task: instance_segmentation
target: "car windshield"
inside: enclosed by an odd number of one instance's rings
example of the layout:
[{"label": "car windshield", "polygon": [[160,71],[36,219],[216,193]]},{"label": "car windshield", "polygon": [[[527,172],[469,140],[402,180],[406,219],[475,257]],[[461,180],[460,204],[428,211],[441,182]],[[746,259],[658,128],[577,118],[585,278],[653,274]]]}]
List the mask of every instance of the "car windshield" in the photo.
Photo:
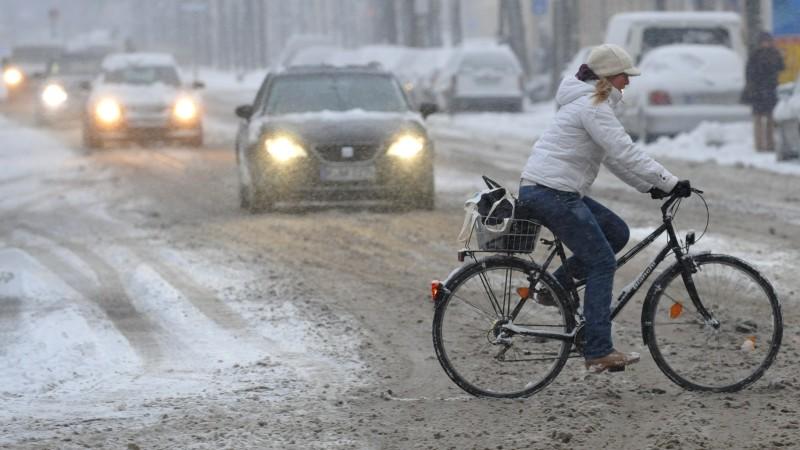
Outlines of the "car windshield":
[{"label": "car windshield", "polygon": [[49,69],[49,74],[54,76],[63,75],[91,75],[99,73],[102,60],[101,58],[93,57],[64,57],[52,63]]},{"label": "car windshield", "polygon": [[719,45],[732,48],[731,39],[728,32],[725,28],[717,27],[698,27],[694,28],[678,27],[651,27],[644,30],[643,34],[642,49],[643,54],[649,50],[654,48],[672,44],[696,44]]},{"label": "car windshield", "polygon": [[517,63],[510,54],[499,52],[481,52],[479,53],[471,53],[464,56],[460,65],[460,69],[469,71],[476,70],[483,68],[490,68],[496,70],[507,71],[516,70]]},{"label": "car windshield", "polygon": [[308,74],[276,77],[273,82],[264,109],[264,113],[277,115],[304,112],[329,111],[344,111],[356,109],[384,112],[399,112],[406,111],[408,107],[399,85],[390,76],[370,74]]},{"label": "car windshield", "polygon": [[180,83],[177,72],[173,66],[128,66],[127,67],[117,68],[106,72],[105,77],[105,82],[112,83],[143,85],[161,83],[172,86],[178,86]]},{"label": "car windshield", "polygon": [[26,46],[24,47],[18,47],[13,49],[12,56],[12,60],[23,63],[28,62],[32,63],[43,62],[47,62],[47,61],[58,57],[62,51],[60,47],[50,46]]}]

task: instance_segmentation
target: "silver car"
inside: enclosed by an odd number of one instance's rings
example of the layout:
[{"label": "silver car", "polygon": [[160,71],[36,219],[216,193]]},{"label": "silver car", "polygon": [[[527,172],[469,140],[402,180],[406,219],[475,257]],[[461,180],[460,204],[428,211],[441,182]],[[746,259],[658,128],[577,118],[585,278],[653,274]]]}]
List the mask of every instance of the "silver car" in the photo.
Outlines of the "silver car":
[{"label": "silver car", "polygon": [[101,73],[93,83],[83,116],[83,137],[86,148],[97,148],[110,141],[178,141],[194,147],[203,146],[203,108],[199,97],[194,90],[203,87],[203,83],[195,82],[189,88],[185,86],[180,77],[177,65],[171,55],[160,53],[127,53],[110,55],[103,61]]}]

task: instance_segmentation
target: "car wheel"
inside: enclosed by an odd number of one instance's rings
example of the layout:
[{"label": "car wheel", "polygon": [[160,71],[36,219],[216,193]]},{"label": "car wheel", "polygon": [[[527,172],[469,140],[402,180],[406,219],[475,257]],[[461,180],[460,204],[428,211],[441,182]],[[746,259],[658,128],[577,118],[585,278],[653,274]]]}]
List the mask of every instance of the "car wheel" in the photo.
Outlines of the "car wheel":
[{"label": "car wheel", "polygon": [[430,211],[435,209],[435,196],[434,192],[423,192],[425,193],[420,193],[415,201],[413,206],[417,209]]},{"label": "car wheel", "polygon": [[186,144],[191,147],[197,148],[202,147],[204,142],[203,136],[202,134],[198,135],[198,136],[187,139]]},{"label": "car wheel", "polygon": [[244,209],[249,210],[250,206],[250,194],[248,188],[240,179],[239,184],[239,189],[238,191],[240,204],[240,208]]},{"label": "car wheel", "polygon": [[47,121],[44,115],[41,111],[37,109],[34,114],[34,122],[36,126],[44,126],[48,125]]},{"label": "car wheel", "polygon": [[260,213],[270,211],[274,206],[274,200],[270,194],[263,187],[251,186],[250,191],[248,210],[251,213]]},{"label": "car wheel", "polygon": [[776,156],[778,161],[783,161],[798,158],[800,158],[800,121],[795,119],[779,123],[776,126],[777,136],[776,145]]},{"label": "car wheel", "polygon": [[649,142],[650,137],[648,136],[647,129],[647,121],[643,109],[639,109],[637,116],[637,127],[636,125],[637,132],[636,136],[640,142],[645,143]]},{"label": "car wheel", "polygon": [[92,150],[102,148],[102,141],[94,132],[88,125],[84,125],[82,135],[84,148]]},{"label": "car wheel", "polygon": [[255,180],[243,181],[240,175],[240,186],[239,190],[240,196],[240,207],[247,210],[251,213],[257,213],[269,211],[274,207],[274,197],[267,188]]}]

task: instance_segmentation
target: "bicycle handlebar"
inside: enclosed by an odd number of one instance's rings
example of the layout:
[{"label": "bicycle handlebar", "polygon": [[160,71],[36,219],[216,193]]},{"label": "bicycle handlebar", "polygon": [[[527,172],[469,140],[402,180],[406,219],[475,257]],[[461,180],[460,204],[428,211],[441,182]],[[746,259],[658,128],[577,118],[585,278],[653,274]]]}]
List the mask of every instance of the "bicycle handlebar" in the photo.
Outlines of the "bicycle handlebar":
[{"label": "bicycle handlebar", "polygon": [[[662,215],[666,215],[667,211],[672,205],[674,202],[683,197],[677,194],[671,194],[664,202],[661,207]],[[692,187],[690,192],[697,194],[703,194],[705,191]]]}]

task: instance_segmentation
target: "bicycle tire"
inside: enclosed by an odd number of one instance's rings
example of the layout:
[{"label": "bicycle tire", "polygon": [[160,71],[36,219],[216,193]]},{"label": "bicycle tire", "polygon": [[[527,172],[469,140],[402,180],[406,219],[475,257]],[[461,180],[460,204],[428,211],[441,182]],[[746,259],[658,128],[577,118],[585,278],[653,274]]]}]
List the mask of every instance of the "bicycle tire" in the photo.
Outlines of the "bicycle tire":
[{"label": "bicycle tire", "polygon": [[[549,290],[556,306],[541,306],[532,298],[528,298],[514,324],[526,326],[541,326],[549,331],[566,332],[574,328],[574,314],[567,308],[562,288],[550,274],[541,271],[538,265],[512,256],[496,255],[466,265],[451,275],[445,285],[445,294],[436,302],[433,323],[433,343],[437,358],[448,376],[463,390],[478,397],[508,398],[527,397],[547,386],[561,371],[569,356],[573,342],[518,335],[512,337],[509,345],[489,342],[498,330],[497,323],[506,319],[521,298],[516,288],[530,288],[529,274],[541,276],[535,288]],[[502,308],[491,308],[490,292],[504,299]]]},{"label": "bicycle tire", "polygon": [[735,392],[747,387],[759,379],[770,366],[778,353],[782,339],[783,327],[780,304],[772,286],[755,268],[735,257],[717,254],[702,254],[692,257],[698,270],[690,275],[703,305],[720,324],[716,328],[704,320],[689,297],[680,266],[677,262],[660,275],[648,292],[642,314],[643,336],[656,364],[665,375],[678,385],[689,390],[717,392]]}]

